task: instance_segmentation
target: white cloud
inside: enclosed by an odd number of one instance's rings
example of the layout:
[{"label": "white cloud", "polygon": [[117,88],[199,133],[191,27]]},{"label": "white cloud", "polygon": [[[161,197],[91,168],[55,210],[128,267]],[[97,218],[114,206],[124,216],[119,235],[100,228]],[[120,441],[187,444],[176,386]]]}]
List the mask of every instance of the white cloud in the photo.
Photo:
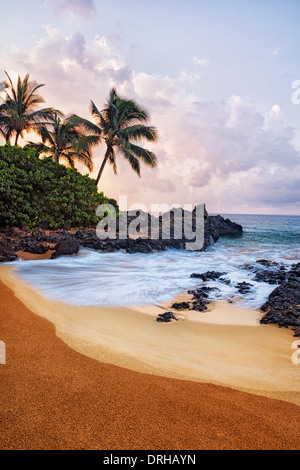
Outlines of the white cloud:
[{"label": "white cloud", "polygon": [[279,55],[282,51],[283,50],[279,47],[275,47],[272,51],[271,54],[275,56]]},{"label": "white cloud", "polygon": [[[269,111],[261,110],[250,100],[237,95],[221,101],[204,101],[197,98],[201,76],[198,69],[209,69],[205,59],[194,58],[189,69],[179,71],[177,76],[159,75],[134,70],[129,62],[120,37],[99,35],[89,42],[81,32],[74,33],[69,37],[65,37],[60,30],[48,25],[45,29],[45,35],[28,51],[15,47],[1,60],[7,70],[22,75],[29,72],[32,78],[47,85],[40,91],[47,100],[47,104],[58,108],[67,113],[74,112],[89,118],[89,103],[91,99],[101,108],[107,98],[111,87],[115,85],[120,95],[132,98],[147,108],[151,116],[151,123],[157,127],[159,132],[159,143],[149,147],[158,155],[159,167],[154,171],[143,166],[141,181],[132,171],[126,161],[118,161],[118,176],[114,176],[111,168],[106,168],[100,189],[113,197],[128,193],[130,203],[195,203],[206,202],[209,211],[229,211],[237,212],[248,205],[256,210],[259,204],[287,207],[291,204],[300,206],[299,186],[300,178],[300,163],[299,154],[292,144],[294,129],[286,125],[286,117],[277,103]],[[96,172],[104,152],[104,147],[99,147],[95,153]]]},{"label": "white cloud", "polygon": [[209,64],[209,63],[208,59],[201,59],[195,56],[192,59],[192,60],[195,64],[200,66],[203,67],[208,68]]},{"label": "white cloud", "polygon": [[[46,87],[42,89],[42,93],[50,104],[61,109],[66,113],[71,112],[83,112],[83,105],[88,113],[89,99],[104,101],[111,85],[121,85],[126,81],[131,79],[131,70],[123,59],[115,38],[99,41],[97,37],[88,43],[82,33],[76,32],[68,37],[64,36],[61,31],[51,25],[44,26],[45,34],[30,50],[14,47],[1,59],[9,71],[23,75],[29,71],[32,78],[41,83],[45,83]],[[107,47],[108,42],[110,46],[109,53]]]}]

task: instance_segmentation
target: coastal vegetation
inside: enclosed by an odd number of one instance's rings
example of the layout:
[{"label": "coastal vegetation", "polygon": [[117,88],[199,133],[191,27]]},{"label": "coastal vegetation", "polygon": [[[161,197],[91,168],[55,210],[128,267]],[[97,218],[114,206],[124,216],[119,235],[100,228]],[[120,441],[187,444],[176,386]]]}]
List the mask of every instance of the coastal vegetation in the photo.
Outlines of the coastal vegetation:
[{"label": "coastal vegetation", "polygon": [[157,157],[153,152],[138,145],[139,141],[157,142],[158,136],[156,127],[146,125],[149,118],[148,112],[133,100],[119,97],[115,88],[111,90],[108,100],[101,112],[92,100],[90,110],[94,122],[74,114],[69,117],[65,117],[62,111],[52,108],[41,108],[37,107],[46,100],[37,92],[43,85],[31,80],[28,73],[23,80],[18,76],[16,87],[6,71],[8,80],[1,83],[0,90],[5,92],[5,98],[0,105],[0,133],[8,144],[14,136],[14,145],[17,145],[20,137],[24,137],[24,133],[34,131],[40,138],[42,142],[29,142],[30,146],[36,148],[41,155],[50,155],[53,160],[59,162],[62,157],[73,168],[76,160],[85,164],[89,170],[93,171],[93,156],[92,151],[94,146],[102,143],[106,143],[106,151],[96,179],[96,184],[98,184],[107,161],[113,166],[114,173],[117,173],[116,153],[121,154],[129,163],[132,169],[140,176],[140,161],[154,169],[157,165]]},{"label": "coastal vegetation", "polygon": [[23,137],[25,132],[37,130],[41,126],[49,122],[55,113],[61,114],[61,112],[52,108],[45,108],[39,109],[38,106],[45,101],[38,91],[45,84],[39,84],[35,81],[31,81],[28,73],[23,80],[18,75],[17,86],[14,85],[10,76],[6,73],[8,81],[2,82],[1,87],[5,92],[5,97],[4,101],[0,106],[0,125],[1,133],[7,144],[14,135],[15,137],[14,145],[18,144],[19,137]]},{"label": "coastal vegetation", "polygon": [[152,126],[147,126],[146,124],[149,118],[147,111],[138,105],[135,101],[131,100],[123,99],[118,96],[115,88],[112,88],[107,104],[101,113],[93,101],[91,101],[90,110],[95,123],[76,115],[70,116],[70,121],[80,128],[84,128],[89,134],[94,136],[100,142],[104,140],[106,147],[106,151],[96,179],[96,184],[98,184],[102,175],[106,163],[109,162],[113,167],[114,173],[117,174],[116,154],[119,153],[128,161],[132,169],[140,176],[140,161],[154,169],[157,165],[157,159],[154,153],[136,144],[136,143],[144,139],[150,142],[156,142],[158,137],[156,129]]},{"label": "coastal vegetation", "polygon": [[93,171],[93,164],[92,147],[95,142],[94,136],[86,136],[66,118],[63,120],[57,112],[52,116],[47,124],[43,124],[37,129],[37,133],[41,138],[42,142],[38,143],[33,142],[29,142],[29,146],[37,149],[38,153],[50,156],[54,161],[59,162],[63,159],[73,168],[75,167],[75,162],[78,161],[82,163],[87,167],[89,171]]},{"label": "coastal vegetation", "polygon": [[26,225],[31,228],[41,225],[46,228],[83,227],[95,226],[99,219],[96,215],[96,209],[99,204],[108,203],[116,205],[116,201],[105,197],[103,193],[98,191],[94,180],[87,175],[82,175],[76,168],[68,168],[55,161],[50,157],[40,159],[37,150],[26,146],[22,148],[8,145],[0,146],[0,227],[5,228]]},{"label": "coastal vegetation", "polygon": [[[51,228],[94,226],[99,219],[96,215],[96,208],[100,204],[109,202],[116,206],[117,202],[104,196],[97,187],[107,161],[113,166],[114,173],[117,173],[117,153],[123,156],[129,163],[134,172],[140,176],[140,166],[141,162],[153,168],[157,167],[157,158],[155,154],[139,145],[140,141],[157,142],[157,130],[152,126],[146,125],[150,114],[133,100],[119,97],[115,88],[110,91],[109,98],[101,112],[91,100],[91,112],[94,122],[76,115],[65,116],[63,112],[51,107],[40,107],[45,101],[39,92],[44,85],[31,80],[28,73],[22,80],[19,75],[16,85],[6,71],[7,80],[0,83],[0,92],[4,95],[0,105],[0,137],[6,142],[0,149],[0,227],[10,227],[25,224],[32,228],[41,224],[46,225]],[[106,144],[106,151],[100,166],[96,180],[80,173],[75,167],[77,162],[82,163],[91,173],[94,168],[93,149],[102,144]],[[26,141],[22,148],[19,144],[21,138],[24,143],[28,133],[37,136],[37,141]]]}]

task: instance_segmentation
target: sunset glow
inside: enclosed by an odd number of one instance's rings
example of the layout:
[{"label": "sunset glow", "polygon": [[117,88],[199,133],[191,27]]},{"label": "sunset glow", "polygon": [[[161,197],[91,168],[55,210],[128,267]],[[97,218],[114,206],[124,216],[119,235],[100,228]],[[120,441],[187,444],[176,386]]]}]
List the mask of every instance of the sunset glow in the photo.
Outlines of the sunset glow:
[{"label": "sunset glow", "polygon": [[[89,118],[89,103],[91,99],[101,108],[111,87],[115,85],[119,94],[135,99],[149,110],[152,124],[159,130],[159,141],[151,147],[160,161],[155,173],[149,168],[142,168],[141,180],[133,174],[127,163],[120,159],[118,177],[113,174],[112,168],[105,168],[100,189],[116,198],[126,193],[132,203],[206,203],[211,212],[239,213],[300,214],[300,138],[299,125],[300,107],[292,103],[292,83],[300,78],[299,64],[296,59],[300,33],[296,20],[300,7],[296,1],[278,2],[265,1],[263,6],[252,2],[241,3],[233,0],[225,7],[223,2],[214,2],[214,6],[192,1],[188,5],[182,1],[150,2],[135,3],[126,6],[118,0],[107,2],[101,0],[77,1],[60,0],[41,2],[30,0],[24,7],[24,2],[16,1],[6,7],[6,17],[11,16],[17,3],[20,19],[17,35],[4,23],[1,30],[6,39],[1,46],[1,64],[14,77],[29,72],[32,79],[45,84],[42,90],[48,106],[58,107],[66,114],[74,113]],[[105,152],[104,144],[95,150],[95,174]],[[24,37],[24,23],[32,34]],[[134,13],[134,29],[129,19]]]}]

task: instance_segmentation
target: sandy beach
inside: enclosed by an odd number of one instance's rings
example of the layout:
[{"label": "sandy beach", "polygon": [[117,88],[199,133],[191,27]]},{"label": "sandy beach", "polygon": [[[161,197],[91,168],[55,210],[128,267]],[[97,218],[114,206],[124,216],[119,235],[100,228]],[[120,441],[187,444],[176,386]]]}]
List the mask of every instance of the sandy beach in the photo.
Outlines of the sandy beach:
[{"label": "sandy beach", "polygon": [[[24,2],[3,2],[5,20],[2,24],[0,106],[0,450],[101,450],[108,454],[103,460],[101,452],[79,453],[94,459],[95,465],[196,464],[185,458],[193,453],[203,462],[199,450],[300,450],[300,82],[298,58],[300,1],[228,2],[104,2],[100,0],[28,0]],[[143,455],[136,450],[150,451],[141,458],[114,459],[112,454]],[[169,453],[180,455],[180,460],[165,459]],[[162,457],[149,463],[151,452]]]},{"label": "sandy beach", "polygon": [[207,312],[180,312],[180,321],[167,324],[157,323],[154,318],[168,306],[120,308],[76,307],[60,302],[48,300],[16,278],[12,268],[3,265],[0,270],[1,290],[1,339],[6,343],[7,363],[1,365],[1,395],[6,397],[1,407],[0,447],[4,449],[237,449],[299,449],[300,399],[300,384],[299,367],[291,362],[293,336],[290,330],[258,324],[258,312],[245,311],[230,304],[214,303]]}]

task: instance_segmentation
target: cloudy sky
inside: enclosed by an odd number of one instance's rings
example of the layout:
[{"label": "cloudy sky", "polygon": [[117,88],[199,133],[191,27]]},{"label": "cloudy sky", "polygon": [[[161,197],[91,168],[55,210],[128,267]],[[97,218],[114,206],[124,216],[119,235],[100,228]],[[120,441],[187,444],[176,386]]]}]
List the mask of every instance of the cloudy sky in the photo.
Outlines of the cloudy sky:
[{"label": "cloudy sky", "polygon": [[[99,188],[111,197],[128,196],[128,203],[144,204],[150,210],[152,204],[189,204],[206,203],[209,213],[300,214],[300,104],[292,103],[293,83],[300,78],[300,30],[299,26],[300,6],[299,0],[166,0],[10,0],[2,8],[0,57],[1,61],[0,81],[5,79],[4,69],[13,77],[29,72],[32,79],[46,85],[40,90],[48,105],[61,109],[65,114],[76,113],[90,119],[89,104],[92,99],[101,110],[112,86],[116,86],[119,95],[134,99],[149,111],[152,125],[158,128],[159,142],[149,148],[155,151],[159,162],[156,171],[143,166],[141,178],[137,177],[122,159],[118,160],[118,176],[114,176],[111,167],[106,166]],[[95,177],[105,151],[104,145],[95,149]]]}]

